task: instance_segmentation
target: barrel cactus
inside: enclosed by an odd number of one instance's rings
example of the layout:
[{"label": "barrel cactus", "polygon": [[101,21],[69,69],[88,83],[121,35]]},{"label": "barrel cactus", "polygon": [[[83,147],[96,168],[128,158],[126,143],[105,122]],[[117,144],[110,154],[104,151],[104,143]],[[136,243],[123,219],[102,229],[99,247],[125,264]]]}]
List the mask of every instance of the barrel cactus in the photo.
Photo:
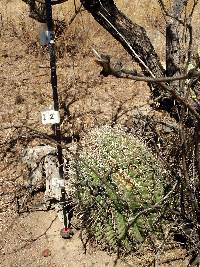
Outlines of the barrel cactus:
[{"label": "barrel cactus", "polygon": [[136,248],[143,243],[148,233],[156,231],[160,214],[155,212],[144,214],[138,217],[133,224],[129,225],[129,218],[136,216],[142,210],[151,207],[161,200],[164,194],[164,186],[163,184],[165,172],[158,160],[152,154],[142,141],[130,134],[121,128],[112,128],[108,126],[94,129],[87,134],[82,140],[78,146],[77,153],[77,157],[73,165],[73,173],[75,177],[76,195],[78,206],[79,214],[82,214],[83,227],[87,230],[88,236],[104,247],[114,251],[120,247],[122,250],[127,252]]}]

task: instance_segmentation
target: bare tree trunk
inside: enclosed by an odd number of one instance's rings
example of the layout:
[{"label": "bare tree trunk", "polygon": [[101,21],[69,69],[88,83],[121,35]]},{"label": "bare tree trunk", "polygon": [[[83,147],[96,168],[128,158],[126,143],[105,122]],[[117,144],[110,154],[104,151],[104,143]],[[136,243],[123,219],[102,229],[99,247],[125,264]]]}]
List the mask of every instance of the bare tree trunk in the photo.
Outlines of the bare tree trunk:
[{"label": "bare tree trunk", "polygon": [[166,28],[166,72],[167,76],[170,76],[179,75],[181,71],[181,64],[183,60],[182,56],[181,45],[180,43],[182,38],[181,33],[181,28],[182,30],[183,26],[181,23],[181,16],[184,8],[188,1],[189,0],[174,0],[173,3],[171,10],[169,12],[170,16],[168,16]]},{"label": "bare tree trunk", "polygon": [[152,76],[159,77],[164,75],[164,70],[157,55],[151,42],[144,28],[134,23],[123,14],[116,6],[113,0],[103,0],[99,1],[95,0],[91,0],[85,1],[86,0],[81,0],[84,7],[91,13],[95,20],[105,28],[115,39],[119,41],[122,45],[134,59],[134,60],[138,62],[143,71],[147,74]]}]

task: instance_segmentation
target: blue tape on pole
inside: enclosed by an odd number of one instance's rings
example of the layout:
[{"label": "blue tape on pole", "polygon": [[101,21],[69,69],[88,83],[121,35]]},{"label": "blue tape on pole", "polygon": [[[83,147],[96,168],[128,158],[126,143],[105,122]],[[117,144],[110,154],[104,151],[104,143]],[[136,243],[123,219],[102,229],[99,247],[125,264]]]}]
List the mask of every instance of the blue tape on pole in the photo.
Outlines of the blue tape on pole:
[{"label": "blue tape on pole", "polygon": [[53,34],[53,32],[46,30],[48,31],[44,31],[40,33],[40,43],[43,47],[43,45],[48,45],[51,41]]}]

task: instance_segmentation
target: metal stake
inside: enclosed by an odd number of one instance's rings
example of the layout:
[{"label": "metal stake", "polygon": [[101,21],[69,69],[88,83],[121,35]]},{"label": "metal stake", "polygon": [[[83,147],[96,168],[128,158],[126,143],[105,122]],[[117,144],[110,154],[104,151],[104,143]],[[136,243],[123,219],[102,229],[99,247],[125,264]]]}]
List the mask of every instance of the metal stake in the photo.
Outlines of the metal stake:
[{"label": "metal stake", "polygon": [[[53,24],[52,13],[52,9],[51,0],[45,0],[46,10],[46,17],[47,25],[49,36],[48,48],[50,57],[51,79],[53,98],[54,105],[54,109],[55,111],[59,111],[59,100],[57,86],[56,60],[55,48],[54,37]],[[54,135],[57,142],[57,152],[59,168],[59,172],[60,178],[64,180],[64,171],[63,166],[64,162],[63,157],[63,153],[61,143],[61,132],[60,123],[55,123],[57,124],[53,124]],[[61,230],[61,233],[62,237],[68,237],[69,229],[69,224],[67,208],[66,203],[66,193],[64,184],[63,182],[63,186],[61,188],[61,202],[63,207],[64,229]]]}]

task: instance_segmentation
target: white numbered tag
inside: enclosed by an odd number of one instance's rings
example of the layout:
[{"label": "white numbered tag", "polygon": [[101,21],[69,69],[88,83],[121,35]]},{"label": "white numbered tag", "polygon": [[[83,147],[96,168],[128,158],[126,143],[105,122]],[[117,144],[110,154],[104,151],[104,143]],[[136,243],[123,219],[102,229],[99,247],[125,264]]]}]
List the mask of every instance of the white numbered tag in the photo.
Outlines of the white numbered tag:
[{"label": "white numbered tag", "polygon": [[42,124],[56,124],[60,123],[60,116],[59,111],[52,110],[49,110],[41,112],[42,120]]}]

